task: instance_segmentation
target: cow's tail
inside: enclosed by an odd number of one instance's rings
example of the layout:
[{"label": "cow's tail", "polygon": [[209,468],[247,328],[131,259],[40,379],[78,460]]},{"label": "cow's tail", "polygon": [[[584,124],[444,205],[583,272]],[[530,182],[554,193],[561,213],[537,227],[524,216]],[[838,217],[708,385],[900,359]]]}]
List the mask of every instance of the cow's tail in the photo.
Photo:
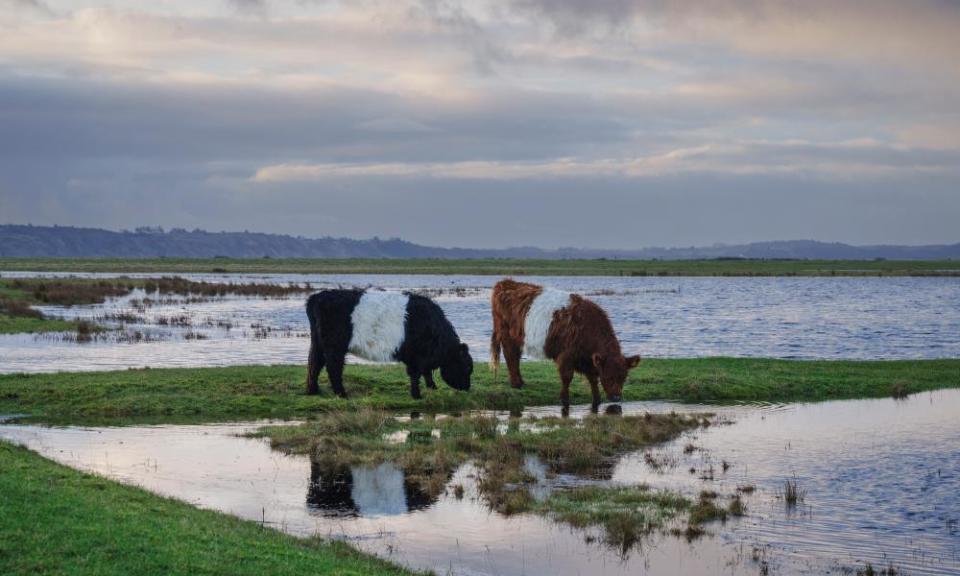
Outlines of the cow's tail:
[{"label": "cow's tail", "polygon": [[500,362],[501,344],[498,332],[495,328],[491,336],[490,349],[490,357],[488,365],[493,375],[494,382],[496,379]]},{"label": "cow's tail", "polygon": [[499,298],[501,290],[501,282],[498,282],[494,287],[491,294],[491,309],[493,330],[491,335],[489,359],[489,368],[493,375],[493,380],[496,381],[500,361],[501,347],[502,347],[499,318],[501,313],[499,302]]}]

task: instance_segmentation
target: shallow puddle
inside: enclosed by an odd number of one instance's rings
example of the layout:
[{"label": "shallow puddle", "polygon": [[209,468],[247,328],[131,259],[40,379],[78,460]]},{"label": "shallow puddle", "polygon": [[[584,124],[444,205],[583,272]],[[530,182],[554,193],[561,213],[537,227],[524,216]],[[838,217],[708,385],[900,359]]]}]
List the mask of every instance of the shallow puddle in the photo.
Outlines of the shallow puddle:
[{"label": "shallow puddle", "polygon": [[[960,389],[918,394],[904,400],[883,399],[780,406],[711,407],[652,403],[623,404],[623,413],[709,410],[730,423],[697,430],[667,444],[621,458],[613,470],[613,482],[645,483],[692,494],[714,489],[724,497],[747,485],[755,489],[743,496],[748,516],[706,526],[710,534],[693,542],[657,533],[626,555],[603,544],[595,532],[571,528],[532,514],[505,517],[490,510],[477,495],[474,468],[467,464],[455,472],[445,493],[433,498],[420,491],[392,464],[325,470],[303,457],[286,456],[270,449],[265,441],[239,436],[265,423],[114,428],[55,428],[13,425],[0,426],[0,437],[26,445],[55,460],[209,508],[221,510],[293,533],[346,539],[358,547],[405,564],[446,574],[758,574],[765,561],[773,574],[840,572],[840,567],[886,566],[890,563],[909,574],[944,574],[960,572]],[[778,494],[786,480],[796,478],[805,499],[790,508]],[[557,408],[538,408],[532,414],[558,414]],[[537,477],[538,463],[532,458],[526,466]],[[575,408],[574,417],[587,411]]]}]

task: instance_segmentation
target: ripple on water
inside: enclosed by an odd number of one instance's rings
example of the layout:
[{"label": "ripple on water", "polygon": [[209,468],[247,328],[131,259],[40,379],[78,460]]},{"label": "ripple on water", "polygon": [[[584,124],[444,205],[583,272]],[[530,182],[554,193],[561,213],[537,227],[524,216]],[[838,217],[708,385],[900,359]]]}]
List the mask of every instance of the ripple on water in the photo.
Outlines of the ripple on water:
[{"label": "ripple on water", "polygon": [[[531,277],[531,281],[586,294],[605,307],[626,349],[651,357],[742,356],[747,357],[878,359],[960,357],[960,283],[951,278],[769,278]],[[171,297],[141,311],[132,304],[144,294],[138,293],[97,306],[43,307],[45,313],[72,318],[127,318],[123,328],[132,336],[82,344],[45,337],[0,335],[0,372],[122,369],[130,367],[181,367],[304,362],[308,343],[302,296],[272,299],[251,299],[230,296],[193,302]],[[309,283],[318,288],[336,286],[380,286],[392,289],[427,291],[433,293],[479,362],[485,360],[490,336],[489,290],[497,277],[481,276],[352,275],[248,275],[188,274],[182,276],[198,281]],[[135,339],[135,331],[151,337]],[[3,273],[3,277],[32,275]],[[187,333],[201,336],[187,341]],[[189,325],[168,325],[172,321]]]}]

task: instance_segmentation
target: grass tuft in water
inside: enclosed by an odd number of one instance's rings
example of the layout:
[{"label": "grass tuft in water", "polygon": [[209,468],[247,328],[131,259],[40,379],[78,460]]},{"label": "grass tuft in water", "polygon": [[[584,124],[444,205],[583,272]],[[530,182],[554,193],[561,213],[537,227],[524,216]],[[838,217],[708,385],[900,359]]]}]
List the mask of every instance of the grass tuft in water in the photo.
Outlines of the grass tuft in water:
[{"label": "grass tuft in water", "polygon": [[535,510],[548,515],[559,521],[579,528],[600,527],[603,542],[620,550],[621,554],[625,554],[644,537],[661,528],[680,513],[691,508],[689,501],[679,495],[660,491],[653,491],[643,485],[619,487],[587,487],[558,492],[536,506]]},{"label": "grass tuft in water", "polygon": [[784,500],[788,507],[793,507],[805,501],[806,494],[806,490],[799,486],[799,481],[796,476],[794,478],[785,480],[782,492],[780,493],[780,497]]},{"label": "grass tuft in water", "polygon": [[738,517],[745,516],[747,508],[745,503],[744,503],[739,495],[734,495],[731,499],[727,507],[727,511],[731,516]]}]

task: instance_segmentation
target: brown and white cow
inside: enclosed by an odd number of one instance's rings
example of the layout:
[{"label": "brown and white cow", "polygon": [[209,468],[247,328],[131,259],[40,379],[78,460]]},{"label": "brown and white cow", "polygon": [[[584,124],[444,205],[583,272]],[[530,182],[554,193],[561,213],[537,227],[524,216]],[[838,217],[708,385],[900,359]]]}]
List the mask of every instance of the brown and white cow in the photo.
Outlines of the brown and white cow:
[{"label": "brown and white cow", "polygon": [[491,340],[491,369],[496,370],[499,365],[501,349],[506,361],[512,386],[519,389],[524,384],[519,368],[521,356],[553,359],[557,365],[562,385],[561,400],[564,406],[569,406],[569,387],[575,372],[581,373],[590,382],[594,406],[600,403],[598,383],[602,385],[609,400],[615,402],[620,401],[628,370],[638,365],[641,356],[624,357],[608,316],[599,306],[582,296],[505,278],[494,286],[492,297],[493,333]]}]

